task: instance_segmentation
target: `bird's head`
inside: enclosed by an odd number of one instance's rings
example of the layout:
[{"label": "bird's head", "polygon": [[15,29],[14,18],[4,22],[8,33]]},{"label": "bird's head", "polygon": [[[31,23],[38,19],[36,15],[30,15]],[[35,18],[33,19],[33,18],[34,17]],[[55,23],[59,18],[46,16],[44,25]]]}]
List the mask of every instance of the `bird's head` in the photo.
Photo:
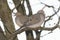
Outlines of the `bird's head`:
[{"label": "bird's head", "polygon": [[44,12],[44,10],[42,10],[46,7],[45,5],[42,9],[37,12],[37,13],[45,15]]},{"label": "bird's head", "polygon": [[43,10],[39,10],[38,13],[43,14],[45,12]]}]

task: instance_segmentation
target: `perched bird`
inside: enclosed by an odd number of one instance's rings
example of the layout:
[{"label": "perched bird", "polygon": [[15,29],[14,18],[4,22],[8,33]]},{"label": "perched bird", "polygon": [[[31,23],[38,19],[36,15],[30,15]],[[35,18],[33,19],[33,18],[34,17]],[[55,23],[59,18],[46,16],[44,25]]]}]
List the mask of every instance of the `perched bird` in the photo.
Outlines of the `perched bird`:
[{"label": "perched bird", "polygon": [[17,13],[15,14],[16,16],[15,21],[17,25],[21,27],[22,26],[25,24],[28,25],[26,27],[34,29],[39,28],[41,25],[45,20],[45,15],[43,10],[44,8],[43,9],[38,11],[37,14],[32,15],[28,17],[27,15],[22,15],[21,13]]},{"label": "perched bird", "polygon": [[29,17],[29,21],[30,22],[26,23],[30,25],[27,27],[32,28],[37,28],[41,26],[41,25],[45,20],[45,15],[43,10],[39,10],[37,13],[37,14],[32,15]]}]

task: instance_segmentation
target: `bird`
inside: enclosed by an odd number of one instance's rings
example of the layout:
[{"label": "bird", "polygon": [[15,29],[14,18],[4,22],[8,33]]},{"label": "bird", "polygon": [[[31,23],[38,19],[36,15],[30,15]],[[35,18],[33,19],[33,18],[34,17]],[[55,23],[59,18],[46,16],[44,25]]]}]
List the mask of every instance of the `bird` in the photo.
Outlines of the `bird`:
[{"label": "bird", "polygon": [[35,29],[40,27],[41,25],[45,20],[45,15],[43,10],[45,7],[42,8],[42,9],[37,12],[38,13],[30,16],[24,15],[22,13],[18,12],[14,15],[16,15],[15,21],[18,26],[22,27],[24,24],[28,26],[25,27],[32,29]]},{"label": "bird", "polygon": [[38,14],[31,15],[29,18],[29,26],[27,27],[32,28],[37,28],[41,26],[41,25],[45,20],[45,15],[43,10],[40,10],[36,13]]}]

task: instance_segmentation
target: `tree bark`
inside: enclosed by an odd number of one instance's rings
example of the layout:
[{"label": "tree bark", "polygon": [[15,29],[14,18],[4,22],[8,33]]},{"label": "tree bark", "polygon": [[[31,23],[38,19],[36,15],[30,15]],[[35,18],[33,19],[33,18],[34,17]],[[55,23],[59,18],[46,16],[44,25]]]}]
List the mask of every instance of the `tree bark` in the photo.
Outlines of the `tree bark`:
[{"label": "tree bark", "polygon": [[1,27],[0,28],[0,40],[7,40],[6,36],[5,36],[3,31]]},{"label": "tree bark", "polygon": [[[11,36],[11,33],[13,33],[15,31],[15,26],[14,26],[13,20],[12,20],[12,15],[7,3],[7,0],[0,0],[0,7],[1,9],[0,9],[0,17],[1,18],[5,28],[6,36],[8,39]],[[17,40],[17,38],[14,39]],[[6,29],[6,28],[8,28]],[[7,29],[9,29],[7,30]],[[9,32],[8,31],[9,30]]]}]

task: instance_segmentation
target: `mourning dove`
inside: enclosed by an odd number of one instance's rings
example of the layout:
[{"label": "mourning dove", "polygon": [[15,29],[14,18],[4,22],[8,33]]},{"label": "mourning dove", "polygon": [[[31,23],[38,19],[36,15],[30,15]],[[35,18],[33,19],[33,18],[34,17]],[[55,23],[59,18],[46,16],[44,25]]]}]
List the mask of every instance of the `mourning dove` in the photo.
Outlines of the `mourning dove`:
[{"label": "mourning dove", "polygon": [[45,20],[45,15],[43,10],[39,10],[37,13],[37,14],[32,15],[28,17],[27,15],[23,15],[20,13],[16,13],[16,16],[15,21],[17,25],[21,27],[22,26],[25,24],[28,25],[26,27],[35,29],[36,28],[40,27],[41,25]]},{"label": "mourning dove", "polygon": [[43,23],[45,19],[45,15],[43,10],[40,10],[36,13],[38,14],[32,15],[29,17],[29,26],[27,27],[31,28],[35,28],[40,27],[42,23]]}]

